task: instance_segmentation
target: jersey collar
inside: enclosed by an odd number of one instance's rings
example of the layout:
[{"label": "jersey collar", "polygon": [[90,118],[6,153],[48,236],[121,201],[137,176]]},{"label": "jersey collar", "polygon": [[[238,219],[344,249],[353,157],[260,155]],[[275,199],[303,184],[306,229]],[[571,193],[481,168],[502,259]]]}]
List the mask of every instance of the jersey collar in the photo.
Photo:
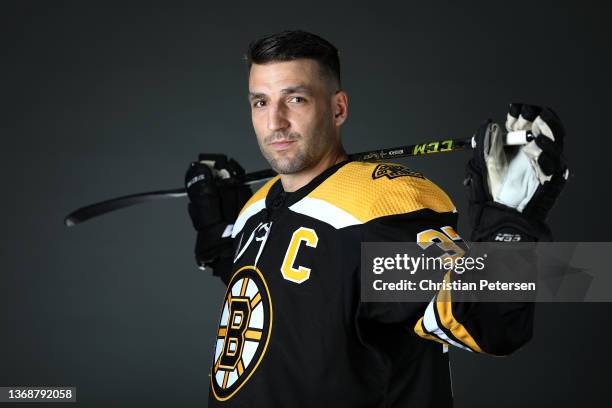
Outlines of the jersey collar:
[{"label": "jersey collar", "polygon": [[314,178],[307,184],[294,192],[289,193],[284,191],[280,178],[272,185],[266,197],[266,208],[270,210],[275,210],[288,207],[302,199],[343,166],[350,162],[352,160],[346,160],[333,165],[325,170]]}]

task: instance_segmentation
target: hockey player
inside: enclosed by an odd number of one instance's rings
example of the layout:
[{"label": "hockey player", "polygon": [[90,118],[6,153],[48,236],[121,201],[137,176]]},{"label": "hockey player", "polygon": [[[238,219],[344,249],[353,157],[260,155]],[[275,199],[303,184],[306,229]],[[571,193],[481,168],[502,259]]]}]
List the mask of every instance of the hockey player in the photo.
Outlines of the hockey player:
[{"label": "hockey player", "polygon": [[[525,344],[532,337],[533,304],[439,302],[436,297],[429,303],[368,303],[360,301],[360,243],[368,241],[423,241],[452,244],[460,239],[456,231],[457,213],[449,196],[424,176],[397,164],[350,162],[341,144],[340,130],[348,115],[348,97],[341,87],[337,48],[318,36],[300,31],[287,31],[258,40],[249,46],[249,98],[253,125],[262,154],[278,174],[252,195],[248,187],[236,184],[217,187],[214,177],[227,177],[243,172],[237,163],[220,155],[205,155],[190,165],[185,178],[190,201],[189,214],[198,233],[195,256],[200,267],[208,267],[228,285],[219,323],[210,371],[210,406],[247,407],[304,407],[327,406],[367,407],[447,407],[452,405],[447,353],[443,352],[448,345],[483,354],[508,355]],[[537,138],[514,155],[504,149],[499,125],[487,122],[476,133],[477,148],[466,169],[474,240],[506,239],[532,241],[552,239],[544,218],[565,182],[566,170],[561,158],[564,133],[558,118],[549,108],[512,104],[507,117],[507,130],[530,129]]]}]

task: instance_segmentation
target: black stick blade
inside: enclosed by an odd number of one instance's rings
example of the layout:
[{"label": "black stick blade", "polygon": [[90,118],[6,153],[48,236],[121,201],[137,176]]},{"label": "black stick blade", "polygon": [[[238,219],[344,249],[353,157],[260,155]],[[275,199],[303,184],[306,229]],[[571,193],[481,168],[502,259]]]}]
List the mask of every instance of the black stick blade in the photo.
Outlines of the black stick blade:
[{"label": "black stick blade", "polygon": [[186,191],[183,187],[178,189],[154,191],[134,194],[103,201],[80,208],[69,214],[64,220],[64,224],[68,227],[70,227],[100,215],[137,204],[156,200],[181,197],[186,196]]},{"label": "black stick blade", "polygon": [[[186,197],[187,195],[185,188],[178,188],[176,189],[139,193],[129,195],[107,200],[86,206],[78,209],[69,214],[64,220],[64,224],[68,227],[70,227],[101,215],[120,209],[142,203],[152,201],[163,199]],[[270,169],[266,169],[246,174],[240,177],[237,181],[246,184],[252,184],[264,181],[276,176],[277,173]],[[236,180],[219,180],[220,184],[230,182],[236,182]]]}]

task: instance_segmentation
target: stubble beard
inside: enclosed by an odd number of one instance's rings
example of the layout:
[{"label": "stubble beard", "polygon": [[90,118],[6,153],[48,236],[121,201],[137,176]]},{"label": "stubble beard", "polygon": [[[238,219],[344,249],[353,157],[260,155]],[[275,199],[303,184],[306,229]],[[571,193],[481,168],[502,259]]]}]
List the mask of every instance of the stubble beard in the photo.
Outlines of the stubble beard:
[{"label": "stubble beard", "polygon": [[[302,135],[296,132],[282,133],[277,132],[265,137],[263,143],[260,143],[260,149],[263,155],[269,163],[273,170],[280,174],[292,174],[297,173],[314,165],[318,158],[316,145],[321,143],[320,136],[313,135],[309,143],[303,144],[299,142],[304,140]],[[270,143],[277,140],[295,141],[295,153],[289,157],[275,157],[273,152],[267,151],[266,146]]]}]

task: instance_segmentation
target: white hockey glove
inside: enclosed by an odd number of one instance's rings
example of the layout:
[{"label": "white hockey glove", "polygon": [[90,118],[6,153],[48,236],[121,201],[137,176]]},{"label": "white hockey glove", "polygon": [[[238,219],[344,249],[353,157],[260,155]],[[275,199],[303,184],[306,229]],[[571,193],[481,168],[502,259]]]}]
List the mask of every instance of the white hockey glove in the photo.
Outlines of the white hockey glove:
[{"label": "white hockey glove", "polygon": [[470,218],[474,230],[472,240],[506,240],[552,240],[550,232],[544,222],[548,213],[562,189],[569,174],[562,155],[565,132],[559,118],[550,108],[511,103],[505,125],[506,131],[530,131],[535,139],[522,146],[505,146],[505,133],[499,125],[488,120],[474,135],[475,145],[474,154],[467,167],[466,184],[469,188],[470,202]]}]

